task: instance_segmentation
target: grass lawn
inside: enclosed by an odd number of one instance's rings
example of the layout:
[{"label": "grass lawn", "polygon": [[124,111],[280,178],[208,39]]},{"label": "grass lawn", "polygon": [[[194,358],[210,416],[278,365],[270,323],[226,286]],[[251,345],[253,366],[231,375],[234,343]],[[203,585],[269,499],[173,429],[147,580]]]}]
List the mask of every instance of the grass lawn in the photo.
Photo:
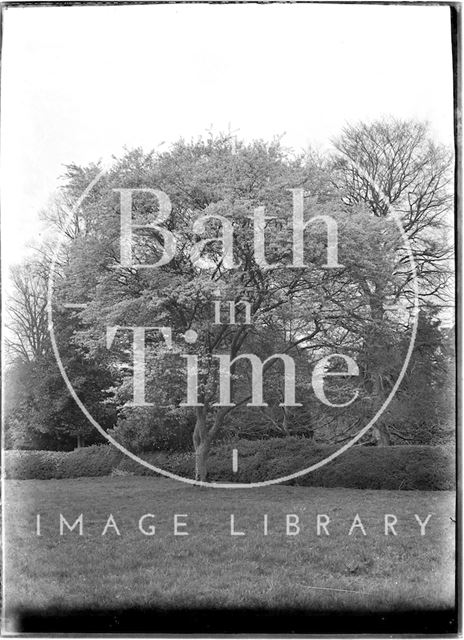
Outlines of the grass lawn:
[{"label": "grass lawn", "polygon": [[[249,490],[217,490],[192,487],[164,479],[140,477],[109,477],[65,480],[5,481],[5,571],[6,617],[14,617],[14,612],[23,609],[41,611],[74,608],[90,610],[136,608],[226,608],[235,607],[284,609],[293,608],[322,612],[358,611],[445,610],[454,606],[454,579],[455,493],[449,492],[377,491],[280,486]],[[60,536],[59,513],[71,524],[83,513],[83,535],[79,536],[77,528]],[[174,514],[188,514],[186,528],[187,536],[174,536]],[[286,514],[298,515],[300,530],[299,535],[286,535]],[[327,514],[329,536],[316,534],[316,514]],[[139,518],[148,513],[156,516],[145,520],[143,526],[156,525],[155,536],[143,535],[138,527]],[[396,515],[396,535],[384,535],[384,514]],[[415,513],[424,521],[428,514],[432,514],[422,537]],[[359,525],[348,535],[357,512],[367,535],[363,535]],[[235,529],[246,535],[231,536],[230,515],[235,515]],[[111,526],[101,535],[111,513],[121,535]],[[36,516],[41,513],[41,536],[36,536]],[[268,514],[268,535],[264,535],[263,515]]]}]

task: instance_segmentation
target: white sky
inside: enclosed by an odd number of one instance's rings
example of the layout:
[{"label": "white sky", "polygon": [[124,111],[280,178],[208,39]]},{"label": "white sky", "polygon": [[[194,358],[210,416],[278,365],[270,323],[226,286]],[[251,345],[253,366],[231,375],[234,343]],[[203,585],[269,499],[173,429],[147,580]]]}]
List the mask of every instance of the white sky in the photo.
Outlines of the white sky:
[{"label": "white sky", "polygon": [[285,133],[284,143],[297,149],[306,148],[309,143],[325,147],[347,121],[368,120],[387,115],[428,119],[437,138],[446,143],[452,142],[452,77],[449,8],[436,6],[292,5],[173,5],[94,7],[9,7],[4,12],[2,62],[2,249],[4,266],[22,259],[27,243],[39,233],[38,214],[55,188],[64,164],[106,160],[126,147],[141,146],[149,150],[164,142],[205,134],[208,129],[227,131],[229,123],[246,139]]}]

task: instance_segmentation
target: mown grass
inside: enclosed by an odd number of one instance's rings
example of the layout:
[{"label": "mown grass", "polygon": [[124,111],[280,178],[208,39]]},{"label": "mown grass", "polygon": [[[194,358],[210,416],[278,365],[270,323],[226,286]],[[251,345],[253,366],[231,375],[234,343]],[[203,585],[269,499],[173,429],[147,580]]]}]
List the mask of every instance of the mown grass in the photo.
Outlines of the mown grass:
[{"label": "mown grass", "polygon": [[[396,611],[409,608],[442,609],[454,606],[454,493],[386,491],[275,486],[252,490],[201,489],[162,479],[139,477],[110,477],[63,480],[5,482],[5,588],[7,617],[22,608],[38,610],[73,607],[92,609],[135,607],[294,607],[322,611]],[[59,513],[71,522],[84,513],[84,537],[75,531],[59,536]],[[138,531],[138,519],[145,513],[155,513],[156,534],[149,538]],[[188,514],[188,536],[173,536],[173,514]],[[296,536],[285,536],[285,514],[298,514],[302,531]],[[397,536],[384,536],[384,513],[397,515]],[[316,535],[316,514],[328,514],[330,537]],[[368,536],[347,535],[356,513],[360,515]],[[111,512],[122,534],[119,538],[112,529],[103,538],[101,532]],[[415,512],[423,519],[432,512],[424,538],[414,517]],[[239,538],[230,536],[230,513],[235,514],[236,528],[247,533]],[[35,514],[42,514],[42,536],[35,536]],[[269,520],[269,535],[263,535],[263,517],[267,512]]]}]

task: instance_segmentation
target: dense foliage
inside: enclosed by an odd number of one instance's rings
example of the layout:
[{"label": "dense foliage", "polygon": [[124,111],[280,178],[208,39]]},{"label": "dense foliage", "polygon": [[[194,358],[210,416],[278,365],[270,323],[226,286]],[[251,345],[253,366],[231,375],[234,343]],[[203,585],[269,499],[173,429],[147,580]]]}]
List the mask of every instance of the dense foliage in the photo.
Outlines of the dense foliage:
[{"label": "dense foliage", "polygon": [[82,448],[69,452],[13,450],[5,452],[4,468],[5,478],[24,479],[45,479],[105,476],[109,475],[119,462],[122,454],[113,447],[106,445],[96,445]]},{"label": "dense foliage", "polygon": [[[283,148],[278,140],[231,143],[226,135],[189,142],[181,140],[162,154],[128,150],[97,183],[70,219],[67,213],[101,169],[96,165],[68,167],[65,184],[54,205],[44,214],[58,236],[65,239],[57,260],[53,297],[54,330],[63,365],[79,397],[104,430],[134,453],[191,451],[193,438],[197,476],[203,478],[220,465],[215,444],[241,438],[260,441],[262,449],[279,437],[285,449],[294,435],[313,448],[339,447],[373,416],[389,395],[401,371],[414,326],[413,271],[391,209],[399,215],[413,247],[419,282],[419,306],[417,339],[403,384],[374,429],[362,439],[363,444],[440,444],[453,439],[454,331],[440,326],[449,302],[450,274],[446,227],[452,200],[449,153],[431,141],[425,126],[412,122],[384,121],[348,127],[334,144],[342,155],[320,158],[311,153],[298,156]],[[72,400],[59,371],[50,344],[45,313],[51,245],[41,247],[41,258],[15,270],[11,312],[10,366],[5,405],[6,447],[61,449],[103,441]],[[120,189],[159,189],[168,194],[173,206],[165,225],[177,242],[175,259],[153,270],[121,265],[120,238],[121,226]],[[295,368],[295,406],[283,405],[283,364],[276,359],[265,364],[264,406],[250,407],[250,365],[243,360],[233,365],[232,406],[218,406],[218,354],[253,354],[263,361],[278,352],[291,355]],[[292,190],[301,189],[306,216],[331,216],[338,224],[338,269],[328,269],[325,226],[312,225],[304,234],[304,268],[272,268],[292,262]],[[134,373],[131,334],[120,330],[108,349],[106,327],[169,326],[172,330],[171,349],[159,334],[146,335],[146,406],[131,407]],[[152,195],[142,191],[133,196],[133,222],[144,227],[133,235],[134,260],[140,264],[156,262],[163,253],[163,238],[158,229],[147,227],[159,212]],[[325,385],[330,402],[341,405],[357,391],[357,401],[344,408],[323,405],[313,394],[311,373],[319,359],[335,352],[355,358],[360,371],[354,387],[352,379],[333,377]],[[253,323],[228,325],[213,322],[213,309],[218,300],[247,300],[251,307]],[[199,358],[197,392],[201,407],[184,407],[186,382],[185,355]],[[266,207],[264,264],[256,257],[252,217],[257,207]],[[233,253],[224,256],[220,238],[225,222],[234,224]],[[186,345],[185,331],[196,330],[198,342]],[[203,215],[212,216],[201,231],[194,223]],[[200,256],[192,254],[192,245],[204,239]],[[65,307],[70,301],[87,305],[81,309]],[[270,474],[288,462],[283,461],[267,468]],[[292,469],[299,466],[301,456],[295,451]]]},{"label": "dense foliage", "polygon": [[[450,490],[455,488],[455,472],[453,451],[448,447],[412,446],[405,445],[385,448],[356,446],[320,469],[289,482],[303,486],[338,487],[365,489],[406,490]],[[259,482],[293,473],[299,468],[304,468],[317,462],[334,451],[333,447],[316,447],[307,439],[291,437],[270,439],[265,442],[241,440],[233,443],[239,452],[239,472],[233,474],[230,463],[230,445],[219,445],[211,450],[208,480],[220,482]],[[5,458],[5,474],[7,478],[24,479],[42,479],[104,476],[112,474],[158,476],[149,469],[126,457],[109,445],[82,448],[73,452],[27,451],[7,451]],[[142,454],[143,458],[152,464],[183,477],[194,478],[194,457],[192,453],[173,453],[159,452]]]}]

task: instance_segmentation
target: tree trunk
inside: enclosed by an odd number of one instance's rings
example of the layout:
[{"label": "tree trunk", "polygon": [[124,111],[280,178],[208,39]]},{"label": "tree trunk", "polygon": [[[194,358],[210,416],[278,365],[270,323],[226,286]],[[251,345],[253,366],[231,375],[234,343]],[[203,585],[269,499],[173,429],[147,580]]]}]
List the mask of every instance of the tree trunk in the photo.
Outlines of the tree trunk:
[{"label": "tree trunk", "polygon": [[210,441],[206,419],[206,408],[204,407],[196,407],[196,413],[197,417],[193,435],[193,440],[195,455],[195,480],[206,481],[207,475],[207,464],[210,446]]},{"label": "tree trunk", "polygon": [[204,443],[199,446],[195,451],[195,479],[203,482],[207,481],[208,469],[208,460],[209,452],[210,448],[208,444]]},{"label": "tree trunk", "polygon": [[193,440],[195,455],[195,479],[204,482],[207,480],[208,470],[208,459],[212,442],[218,430],[222,424],[228,407],[219,409],[216,415],[213,426],[208,429],[207,422],[207,410],[206,406],[196,407],[196,414],[197,418],[193,435]]},{"label": "tree trunk", "polygon": [[[377,423],[373,430],[373,434],[376,441],[377,446],[391,446],[391,437],[388,426],[385,424],[379,424]],[[374,409],[376,411],[383,401],[385,395],[383,390],[381,381],[380,377],[377,373],[374,377],[374,381],[373,388],[374,395],[377,400]]]},{"label": "tree trunk", "polygon": [[283,418],[282,427],[286,435],[290,435],[289,424],[289,419],[288,410],[286,406],[282,406],[283,414]]},{"label": "tree trunk", "polygon": [[391,438],[388,427],[385,425],[376,425],[374,428],[374,436],[376,440],[377,446],[391,446]]}]

